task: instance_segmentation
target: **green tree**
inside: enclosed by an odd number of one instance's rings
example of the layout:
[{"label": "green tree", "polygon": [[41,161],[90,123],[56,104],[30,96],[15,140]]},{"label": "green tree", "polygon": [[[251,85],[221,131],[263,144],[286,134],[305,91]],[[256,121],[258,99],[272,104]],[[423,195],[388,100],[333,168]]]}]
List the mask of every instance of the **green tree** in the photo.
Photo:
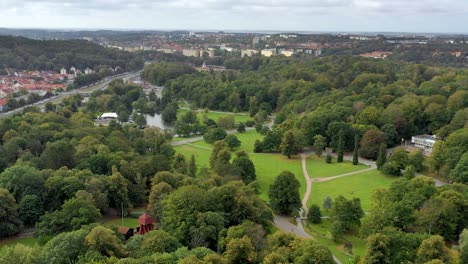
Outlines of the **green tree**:
[{"label": "green tree", "polygon": [[112,230],[102,226],[95,226],[85,238],[84,243],[89,249],[94,250],[105,256],[109,256],[122,257],[126,255],[123,243],[116,235]]},{"label": "green tree", "polygon": [[113,167],[112,170],[113,171],[111,176],[107,177],[108,195],[110,204],[113,208],[117,209],[117,212],[120,216],[123,212],[123,216],[127,214],[127,209],[130,205],[128,194],[128,180],[124,178],[120,172],[118,171],[116,167]]},{"label": "green tree", "polygon": [[261,141],[257,139],[254,143],[254,153],[259,153],[263,152],[263,146]]},{"label": "green tree", "polygon": [[444,240],[441,236],[435,235],[423,240],[417,252],[417,258],[416,263],[425,263],[434,260],[438,259],[444,263],[450,263],[450,251],[446,246]]},{"label": "green tree", "polygon": [[13,246],[3,246],[0,250],[0,263],[12,263],[31,264],[35,264],[41,261],[39,257],[38,250],[31,247],[25,246],[20,243]]},{"label": "green tree", "polygon": [[239,155],[239,152],[236,157],[233,161],[233,165],[234,167],[239,169],[242,180],[247,184],[248,184],[256,180],[256,172],[254,164],[249,158],[247,155]]},{"label": "green tree", "polygon": [[254,246],[251,240],[246,236],[242,238],[238,239],[232,239],[228,244],[226,248],[225,256],[228,261],[228,263],[233,264],[241,264],[254,263],[256,256],[254,249]]},{"label": "green tree", "polygon": [[339,163],[343,162],[344,150],[345,146],[344,137],[344,131],[342,130],[340,130],[338,138],[337,151],[337,162]]},{"label": "green tree", "polygon": [[233,150],[241,146],[241,142],[235,135],[231,134],[229,135],[227,135],[225,139],[224,139],[226,143],[227,143],[230,149]]},{"label": "green tree", "polygon": [[213,148],[210,158],[210,164],[212,168],[214,168],[217,161],[218,161],[220,152],[224,150],[227,150],[229,146],[228,145],[224,140],[219,140],[215,142],[214,141]]},{"label": "green tree", "polygon": [[341,195],[334,199],[333,206],[331,212],[331,217],[333,221],[337,221],[342,223],[345,230],[349,230],[353,224],[360,225],[360,219],[365,215],[361,207],[360,198],[354,198],[350,201]]},{"label": "green tree", "polygon": [[313,147],[315,154],[319,157],[321,157],[322,154],[324,149],[326,146],[326,138],[320,135],[316,135],[314,138],[314,143]]},{"label": "green tree", "polygon": [[357,134],[355,136],[355,145],[353,153],[353,165],[358,165],[359,163],[359,138]]},{"label": "green tree", "polygon": [[449,178],[456,182],[464,183],[464,184],[468,183],[468,150],[460,159],[459,161],[453,170],[449,173]]},{"label": "green tree", "polygon": [[366,253],[361,262],[361,264],[379,264],[392,263],[390,256],[390,252],[391,242],[389,238],[383,234],[377,233],[367,238]]},{"label": "green tree", "polygon": [[238,131],[240,133],[244,133],[246,131],[246,127],[245,123],[241,122],[238,124],[237,132]]},{"label": "green tree", "polygon": [[183,174],[186,174],[188,170],[188,166],[186,160],[185,161],[185,156],[179,153],[177,153],[175,157],[173,166],[175,172]]},{"label": "green tree", "polygon": [[38,196],[34,195],[26,195],[21,198],[19,205],[19,212],[20,218],[26,226],[27,225],[31,225],[35,224],[44,213],[43,204],[43,202]]},{"label": "green tree", "polygon": [[319,205],[313,204],[309,209],[307,217],[309,222],[316,224],[320,223],[321,221],[321,217],[322,217]]},{"label": "green tree", "polygon": [[289,159],[291,156],[301,152],[305,145],[305,139],[301,131],[300,131],[296,129],[293,129],[286,132],[283,137],[282,140],[280,147],[282,154],[286,155]]},{"label": "green tree", "polygon": [[360,154],[362,157],[375,160],[378,156],[379,148],[380,145],[385,142],[384,135],[383,133],[376,129],[370,129],[365,132],[365,133],[362,138],[360,144]]},{"label": "green tree", "polygon": [[74,231],[61,233],[54,237],[49,241],[45,244],[41,252],[41,258],[44,262],[54,264],[69,263],[73,263],[77,261],[79,256],[84,254],[87,250],[84,244],[85,237],[89,233],[89,229],[84,228]]},{"label": "green tree", "polygon": [[421,149],[417,149],[419,150],[414,150],[409,153],[408,156],[408,164],[413,166],[416,171],[419,172],[423,169],[423,165],[424,159],[423,153]]},{"label": "green tree", "polygon": [[41,155],[42,168],[58,169],[63,166],[65,166],[72,169],[75,165],[74,154],[75,156],[75,148],[71,145],[69,141],[63,140],[59,140],[59,141],[47,143],[46,147],[44,151]]},{"label": "green tree", "polygon": [[194,177],[196,177],[198,168],[197,167],[196,160],[194,155],[191,155],[191,157],[188,167],[188,172],[189,176]]},{"label": "green tree", "polygon": [[294,174],[288,171],[284,171],[276,177],[274,183],[270,187],[269,193],[270,203],[273,210],[279,213],[284,214],[289,214],[295,210],[300,209],[301,203],[299,192],[300,182],[296,179]]},{"label": "green tree", "polygon": [[332,208],[332,198],[330,196],[326,196],[323,201],[323,208],[328,211],[329,210]]},{"label": "green tree", "polygon": [[162,230],[154,230],[145,235],[144,239],[141,245],[141,251],[149,255],[151,253],[162,253],[169,252],[167,253],[173,252],[178,249],[180,245],[176,238],[167,232]]},{"label": "green tree", "polygon": [[216,141],[225,139],[227,135],[226,131],[221,128],[214,128],[208,130],[203,137],[206,142],[212,144]]},{"label": "green tree", "polygon": [[333,159],[331,155],[329,154],[327,154],[326,157],[326,163],[330,163],[328,164],[332,163],[332,159]]},{"label": "green tree", "polygon": [[18,207],[16,203],[15,199],[6,189],[0,188],[0,237],[7,237],[16,234],[20,231],[22,227],[22,223],[19,217],[18,211]]},{"label": "green tree", "polygon": [[387,155],[386,153],[387,149],[386,144],[382,143],[383,144],[380,144],[377,161],[376,162],[377,167],[380,171],[385,164],[387,159]]},{"label": "green tree", "polygon": [[468,263],[468,229],[466,228],[464,228],[459,238],[459,248],[461,263]]}]

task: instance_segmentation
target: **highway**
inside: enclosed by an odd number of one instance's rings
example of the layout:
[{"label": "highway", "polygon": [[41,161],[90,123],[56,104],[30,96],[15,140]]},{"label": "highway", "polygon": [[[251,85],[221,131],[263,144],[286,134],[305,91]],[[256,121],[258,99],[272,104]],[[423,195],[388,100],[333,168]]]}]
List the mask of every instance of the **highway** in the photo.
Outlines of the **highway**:
[{"label": "highway", "polygon": [[20,112],[26,108],[32,106],[37,106],[43,109],[44,105],[49,102],[58,103],[62,101],[66,97],[81,93],[90,93],[97,90],[101,90],[107,88],[107,87],[111,81],[121,78],[125,81],[136,77],[141,74],[142,70],[134,72],[130,72],[108,77],[107,77],[100,81],[90,86],[81,87],[81,88],[66,92],[44,99],[33,104],[28,105],[6,112],[0,114],[0,118],[8,117],[16,113]]}]

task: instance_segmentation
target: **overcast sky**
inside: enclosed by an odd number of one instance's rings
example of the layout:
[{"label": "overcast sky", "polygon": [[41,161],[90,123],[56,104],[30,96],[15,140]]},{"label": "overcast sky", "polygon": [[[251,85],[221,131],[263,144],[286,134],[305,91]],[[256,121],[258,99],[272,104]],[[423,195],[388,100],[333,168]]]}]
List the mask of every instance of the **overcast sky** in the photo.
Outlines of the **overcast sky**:
[{"label": "overcast sky", "polygon": [[98,29],[169,29],[216,30],[270,30],[293,31],[341,31],[417,32],[468,33],[468,0],[125,0],[0,0],[0,27]]}]

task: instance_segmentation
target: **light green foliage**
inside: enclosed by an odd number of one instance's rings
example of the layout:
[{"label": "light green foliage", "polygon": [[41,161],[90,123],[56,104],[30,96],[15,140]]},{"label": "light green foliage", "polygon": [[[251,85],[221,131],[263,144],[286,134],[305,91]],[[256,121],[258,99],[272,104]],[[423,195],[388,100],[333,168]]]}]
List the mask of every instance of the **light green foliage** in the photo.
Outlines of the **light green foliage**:
[{"label": "light green foliage", "polygon": [[123,243],[116,235],[112,230],[102,226],[95,226],[89,233],[85,238],[84,243],[89,249],[94,250],[105,256],[109,256],[122,257],[126,255]]}]

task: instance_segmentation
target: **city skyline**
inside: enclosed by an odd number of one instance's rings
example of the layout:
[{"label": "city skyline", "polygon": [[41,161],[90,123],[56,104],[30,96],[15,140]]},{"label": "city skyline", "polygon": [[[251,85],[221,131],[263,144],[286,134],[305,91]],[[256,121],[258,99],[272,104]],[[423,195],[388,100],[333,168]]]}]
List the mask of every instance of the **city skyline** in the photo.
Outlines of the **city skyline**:
[{"label": "city skyline", "polygon": [[0,16],[3,17],[1,27],[18,28],[79,29],[91,30],[102,29],[136,30],[195,30],[258,31],[359,32],[410,32],[433,33],[468,33],[466,26],[468,19],[468,3],[454,0],[441,1],[429,0],[414,1],[410,3],[400,0],[298,0],[293,3],[283,0],[268,1],[250,0],[206,0],[190,1],[186,0],[166,1],[161,0],[148,2],[139,0],[119,1],[100,0],[90,1],[27,0],[19,2],[0,1]]}]

